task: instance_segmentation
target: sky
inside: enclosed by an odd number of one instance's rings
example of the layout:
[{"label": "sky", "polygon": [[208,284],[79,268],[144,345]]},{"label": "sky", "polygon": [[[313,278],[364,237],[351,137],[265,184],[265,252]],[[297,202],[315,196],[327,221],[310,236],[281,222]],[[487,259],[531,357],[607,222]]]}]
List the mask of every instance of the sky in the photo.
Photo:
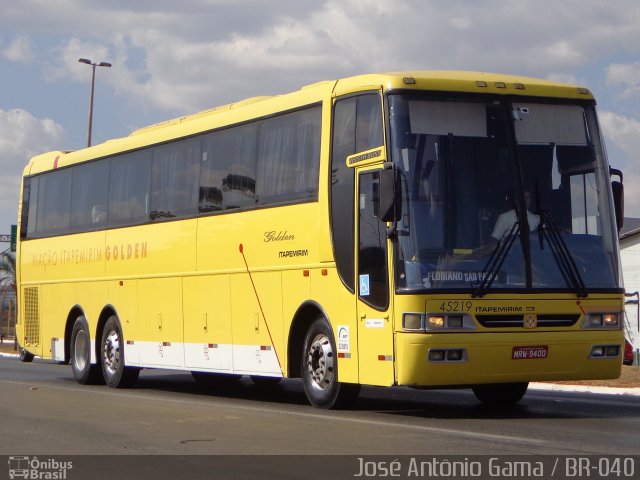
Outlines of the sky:
[{"label": "sky", "polygon": [[96,69],[93,129],[93,144],[125,135],[140,127],[252,96],[286,93],[317,81],[380,71],[448,69],[510,73],[578,83],[589,88],[596,96],[610,164],[624,171],[626,216],[640,217],[640,1],[631,0],[233,0],[0,0],[0,233],[9,233],[9,226],[16,221],[20,175],[30,156],[50,150],[76,150],[86,145],[91,74],[91,67],[77,61],[82,57],[111,63],[113,67]]}]

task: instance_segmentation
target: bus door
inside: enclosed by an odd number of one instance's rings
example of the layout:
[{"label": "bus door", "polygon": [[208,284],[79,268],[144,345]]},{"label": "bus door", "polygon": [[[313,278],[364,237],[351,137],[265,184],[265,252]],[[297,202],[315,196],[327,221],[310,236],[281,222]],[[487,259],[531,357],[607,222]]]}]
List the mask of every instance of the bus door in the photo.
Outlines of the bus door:
[{"label": "bus door", "polygon": [[379,187],[379,170],[368,170],[358,174],[357,205],[357,275],[357,294],[359,369],[359,383],[377,385],[390,385],[394,383],[394,365],[392,308],[389,291],[388,253],[386,229],[386,224],[378,219],[376,203]]}]

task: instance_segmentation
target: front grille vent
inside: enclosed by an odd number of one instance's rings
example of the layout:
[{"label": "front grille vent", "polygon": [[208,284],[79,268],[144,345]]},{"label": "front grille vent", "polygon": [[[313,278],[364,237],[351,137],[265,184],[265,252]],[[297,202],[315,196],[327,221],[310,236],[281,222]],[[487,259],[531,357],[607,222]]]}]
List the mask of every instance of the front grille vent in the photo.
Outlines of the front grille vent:
[{"label": "front grille vent", "polygon": [[[487,328],[524,328],[524,315],[477,315],[476,318],[481,325]],[[574,325],[581,316],[577,314],[545,314],[541,315],[537,315],[537,328],[556,327],[569,327]]]}]

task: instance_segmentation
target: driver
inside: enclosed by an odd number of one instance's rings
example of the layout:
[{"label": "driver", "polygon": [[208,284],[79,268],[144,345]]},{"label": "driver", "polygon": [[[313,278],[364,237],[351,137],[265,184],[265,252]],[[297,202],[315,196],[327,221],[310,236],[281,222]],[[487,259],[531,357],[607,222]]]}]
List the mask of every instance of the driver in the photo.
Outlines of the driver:
[{"label": "driver", "polygon": [[[499,215],[496,221],[491,237],[500,242],[509,232],[517,220],[517,215],[515,210],[511,209]],[[540,216],[529,211],[531,204],[531,195],[529,191],[525,191],[524,194],[527,211],[527,218],[530,231],[534,231],[538,226],[540,222]]]}]

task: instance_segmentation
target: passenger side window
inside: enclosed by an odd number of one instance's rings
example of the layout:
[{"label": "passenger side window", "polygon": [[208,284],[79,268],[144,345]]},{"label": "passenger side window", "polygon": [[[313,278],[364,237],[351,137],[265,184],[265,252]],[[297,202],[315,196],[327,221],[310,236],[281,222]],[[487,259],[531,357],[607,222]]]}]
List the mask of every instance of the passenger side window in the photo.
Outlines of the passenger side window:
[{"label": "passenger side window", "polygon": [[85,227],[90,228],[103,226],[107,222],[107,199],[109,164],[105,161],[98,161],[73,168],[71,200],[71,213],[70,226],[72,231]]},{"label": "passenger side window", "polygon": [[201,156],[199,139],[190,139],[154,148],[151,176],[151,199],[149,216],[153,220],[187,215],[196,213],[199,160]]},{"label": "passenger side window", "polygon": [[317,197],[320,154],[321,108],[316,107],[286,114],[260,122],[258,133],[258,152],[260,152],[258,160],[256,192],[259,204],[266,204],[313,198]]},{"label": "passenger side window", "polygon": [[64,169],[49,174],[44,177],[39,189],[36,226],[38,237],[42,234],[48,234],[61,233],[68,229],[70,216],[69,213],[69,207],[71,188],[71,181],[72,175],[70,169]]},{"label": "passenger side window", "polygon": [[113,225],[120,225],[140,223],[149,219],[149,199],[151,155],[148,149],[114,158],[111,162],[109,200],[108,213],[109,223]]}]

